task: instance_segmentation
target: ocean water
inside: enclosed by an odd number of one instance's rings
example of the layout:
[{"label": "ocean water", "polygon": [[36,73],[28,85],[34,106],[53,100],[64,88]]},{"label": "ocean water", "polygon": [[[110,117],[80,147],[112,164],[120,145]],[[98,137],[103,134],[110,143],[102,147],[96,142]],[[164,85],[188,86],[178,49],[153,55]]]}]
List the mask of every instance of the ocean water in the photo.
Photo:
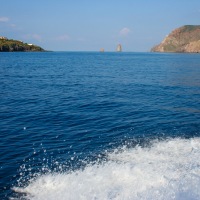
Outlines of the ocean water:
[{"label": "ocean water", "polygon": [[172,199],[200,199],[200,54],[140,53],[112,53],[78,52],[45,52],[43,53],[0,53],[0,60],[0,199],[59,200],[75,200],[79,199],[90,200],[153,199],[165,200]]}]

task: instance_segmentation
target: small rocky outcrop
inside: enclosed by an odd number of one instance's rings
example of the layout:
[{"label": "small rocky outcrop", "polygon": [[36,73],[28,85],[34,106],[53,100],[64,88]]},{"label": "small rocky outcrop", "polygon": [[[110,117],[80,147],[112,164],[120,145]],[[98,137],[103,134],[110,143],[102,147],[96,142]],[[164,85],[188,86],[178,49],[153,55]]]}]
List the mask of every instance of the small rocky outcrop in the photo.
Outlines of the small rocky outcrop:
[{"label": "small rocky outcrop", "polygon": [[186,25],[172,31],[169,35],[168,34],[160,44],[156,46],[151,49],[152,52],[183,52],[196,53],[200,53],[200,25]]}]

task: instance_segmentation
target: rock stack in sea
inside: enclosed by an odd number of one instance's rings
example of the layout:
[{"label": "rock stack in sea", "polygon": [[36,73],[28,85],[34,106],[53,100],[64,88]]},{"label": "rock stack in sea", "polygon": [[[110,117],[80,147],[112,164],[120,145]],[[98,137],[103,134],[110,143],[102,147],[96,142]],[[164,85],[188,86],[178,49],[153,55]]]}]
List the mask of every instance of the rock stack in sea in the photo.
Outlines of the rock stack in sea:
[{"label": "rock stack in sea", "polygon": [[122,51],[122,47],[120,43],[119,45],[118,43],[116,51],[119,52],[121,52]]}]

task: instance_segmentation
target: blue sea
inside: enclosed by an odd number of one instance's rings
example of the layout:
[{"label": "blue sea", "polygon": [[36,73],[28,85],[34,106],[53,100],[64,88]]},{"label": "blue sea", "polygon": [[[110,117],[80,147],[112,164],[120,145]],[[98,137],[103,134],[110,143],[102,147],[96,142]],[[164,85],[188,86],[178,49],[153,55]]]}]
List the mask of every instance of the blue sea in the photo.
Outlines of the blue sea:
[{"label": "blue sea", "polygon": [[200,54],[146,53],[134,53],[62,52],[43,52],[41,53],[0,53],[0,199],[43,200],[126,200],[130,199],[153,200],[185,199],[200,200]]}]

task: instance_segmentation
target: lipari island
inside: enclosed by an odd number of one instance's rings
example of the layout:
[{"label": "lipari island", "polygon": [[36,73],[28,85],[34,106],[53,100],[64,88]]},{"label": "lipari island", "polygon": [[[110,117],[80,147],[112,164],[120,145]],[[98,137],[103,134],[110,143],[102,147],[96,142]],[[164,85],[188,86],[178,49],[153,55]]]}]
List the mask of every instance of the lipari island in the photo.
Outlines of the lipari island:
[{"label": "lipari island", "polygon": [[45,51],[44,49],[39,46],[32,44],[25,43],[21,41],[17,40],[9,39],[5,37],[1,36],[0,37],[0,52],[41,52]]},{"label": "lipari island", "polygon": [[168,34],[160,44],[156,46],[151,49],[152,52],[175,52],[196,53],[200,53],[200,25],[186,25],[172,31],[169,35]]}]

